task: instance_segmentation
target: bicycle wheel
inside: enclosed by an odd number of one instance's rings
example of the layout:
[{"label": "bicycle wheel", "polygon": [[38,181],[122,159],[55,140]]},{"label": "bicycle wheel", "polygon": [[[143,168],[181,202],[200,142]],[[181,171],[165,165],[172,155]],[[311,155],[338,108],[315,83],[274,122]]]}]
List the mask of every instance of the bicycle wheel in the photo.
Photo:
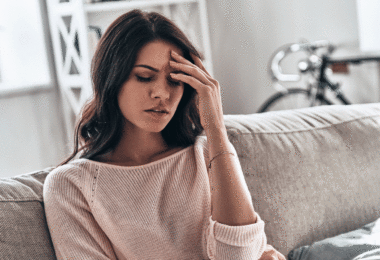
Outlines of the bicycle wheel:
[{"label": "bicycle wheel", "polygon": [[[311,105],[310,94],[308,90],[299,88],[288,88],[286,92],[281,92],[277,93],[271,97],[259,108],[258,113],[266,112],[270,111],[285,110],[301,108],[310,107]],[[324,97],[317,97],[314,106],[325,105],[330,105],[333,103]]]}]

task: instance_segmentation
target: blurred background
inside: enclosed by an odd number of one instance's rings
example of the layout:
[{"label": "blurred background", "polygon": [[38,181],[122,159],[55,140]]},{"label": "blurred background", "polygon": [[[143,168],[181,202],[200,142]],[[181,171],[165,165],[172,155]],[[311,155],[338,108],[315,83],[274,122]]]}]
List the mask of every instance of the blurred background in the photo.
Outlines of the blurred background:
[{"label": "blurred background", "polygon": [[[54,45],[54,14],[48,12],[55,7],[46,0],[0,0],[0,177],[13,176],[57,165],[71,152],[72,143],[70,122],[76,121],[74,117],[67,114],[68,102],[63,98],[62,85],[56,63],[60,61],[59,53],[71,50],[58,50]],[[358,19],[357,0],[321,0],[317,1],[289,0],[278,1],[272,0],[206,0],[206,16],[202,12],[195,16],[201,32],[202,18],[206,17],[208,30],[210,57],[208,61],[214,77],[220,82],[224,114],[255,114],[260,105],[276,91],[266,69],[271,56],[281,45],[306,40],[311,42],[319,40],[328,40],[341,46],[335,53],[342,56],[360,53],[360,31]],[[353,103],[369,103],[378,102],[380,97],[379,84],[379,67],[377,63],[369,63],[350,69],[350,75],[336,75],[331,78],[343,82],[342,90]],[[104,32],[108,23],[126,10],[112,11],[96,10],[86,17],[86,23],[98,24]],[[297,70],[294,60],[290,58],[284,65],[284,70],[291,73]],[[79,74],[80,68],[73,63],[69,68],[70,74]],[[85,54],[81,42],[76,47],[80,57]],[[79,28],[71,41],[83,38]],[[58,4],[71,1],[48,0]],[[86,60],[82,60],[84,69],[89,65]],[[87,44],[91,44],[91,37],[87,35]],[[207,53],[207,46],[202,46],[202,51]]]}]

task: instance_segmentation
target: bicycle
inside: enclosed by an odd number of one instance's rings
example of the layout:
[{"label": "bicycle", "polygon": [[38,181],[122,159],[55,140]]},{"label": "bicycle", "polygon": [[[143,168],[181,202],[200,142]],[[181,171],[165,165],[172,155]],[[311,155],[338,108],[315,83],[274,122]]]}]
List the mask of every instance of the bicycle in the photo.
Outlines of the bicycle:
[{"label": "bicycle", "polygon": [[[272,79],[276,84],[278,91],[264,102],[258,110],[258,113],[279,110],[292,109],[322,105],[329,105],[336,104],[326,97],[326,89],[333,92],[338,100],[345,105],[352,104],[344,95],[340,88],[340,84],[331,82],[326,75],[326,70],[331,66],[335,66],[335,68],[340,68],[347,69],[348,64],[359,64],[363,62],[376,61],[380,61],[380,56],[362,56],[354,58],[348,58],[344,59],[340,58],[331,58],[330,55],[336,50],[337,46],[327,41],[317,41],[313,43],[297,43],[285,45],[279,48],[271,58],[269,64],[270,68],[268,70]],[[297,74],[283,74],[281,70],[280,63],[287,55],[301,51],[307,52],[308,57],[298,62],[298,69],[301,74],[307,74],[311,75],[307,84],[307,88],[296,87],[286,88],[277,82],[295,82],[300,80],[301,76]],[[317,54],[319,50],[324,50],[321,54]]]}]

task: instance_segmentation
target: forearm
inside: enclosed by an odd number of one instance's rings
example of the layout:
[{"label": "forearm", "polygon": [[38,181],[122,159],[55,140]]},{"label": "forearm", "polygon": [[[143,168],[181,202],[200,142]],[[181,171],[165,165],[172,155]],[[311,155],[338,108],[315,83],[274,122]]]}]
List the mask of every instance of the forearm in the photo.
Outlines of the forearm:
[{"label": "forearm", "polygon": [[[253,205],[250,193],[243,174],[239,160],[237,157],[230,154],[223,154],[218,156],[212,161],[209,173],[211,192],[212,215],[212,219],[220,223],[232,226],[238,226],[256,223],[257,217]],[[226,151],[233,152],[230,147],[226,129],[206,133],[209,145],[209,156],[210,160],[216,156],[219,152]]]}]

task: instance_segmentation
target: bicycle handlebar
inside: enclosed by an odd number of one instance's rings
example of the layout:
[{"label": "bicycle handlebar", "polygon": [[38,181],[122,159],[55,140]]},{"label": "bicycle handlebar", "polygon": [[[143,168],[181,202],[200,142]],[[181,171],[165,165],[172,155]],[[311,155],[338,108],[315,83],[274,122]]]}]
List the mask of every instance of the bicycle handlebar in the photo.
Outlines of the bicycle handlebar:
[{"label": "bicycle handlebar", "polygon": [[270,69],[268,70],[273,81],[280,81],[295,82],[300,80],[300,75],[296,74],[283,74],[281,70],[280,63],[288,54],[301,51],[305,51],[310,54],[314,54],[318,49],[322,48],[326,48],[329,54],[333,52],[335,48],[329,41],[324,40],[320,40],[322,41],[318,41],[311,43],[300,43],[288,44],[281,47],[279,49],[275,54],[270,61]]}]

